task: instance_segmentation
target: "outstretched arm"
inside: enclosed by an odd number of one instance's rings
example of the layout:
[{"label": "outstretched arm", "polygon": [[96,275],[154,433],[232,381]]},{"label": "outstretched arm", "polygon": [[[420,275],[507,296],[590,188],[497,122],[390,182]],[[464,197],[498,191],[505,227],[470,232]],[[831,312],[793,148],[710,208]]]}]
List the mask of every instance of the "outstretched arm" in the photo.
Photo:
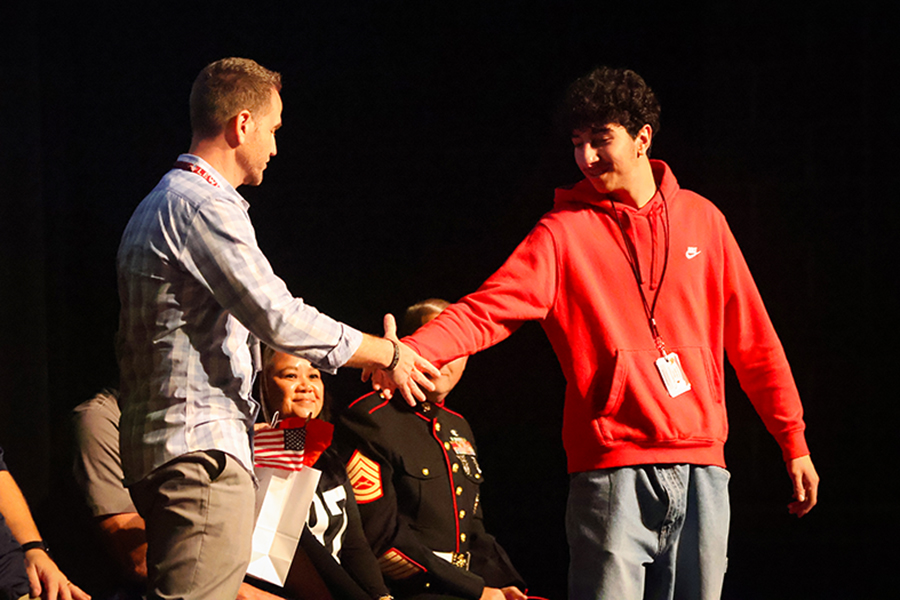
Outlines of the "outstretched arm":
[{"label": "outstretched arm", "polygon": [[502,266],[474,292],[464,297],[443,311],[438,316],[403,339],[411,348],[439,366],[457,358],[471,355],[494,345],[505,339],[527,321],[546,319],[555,304],[559,283],[557,246],[553,234],[546,225],[540,222],[519,245]]},{"label": "outstretched arm", "polygon": [[802,517],[810,511],[817,503],[817,494],[819,482],[819,477],[809,455],[805,455],[788,461],[786,466],[793,485],[793,496],[795,501],[788,505],[790,513]]}]

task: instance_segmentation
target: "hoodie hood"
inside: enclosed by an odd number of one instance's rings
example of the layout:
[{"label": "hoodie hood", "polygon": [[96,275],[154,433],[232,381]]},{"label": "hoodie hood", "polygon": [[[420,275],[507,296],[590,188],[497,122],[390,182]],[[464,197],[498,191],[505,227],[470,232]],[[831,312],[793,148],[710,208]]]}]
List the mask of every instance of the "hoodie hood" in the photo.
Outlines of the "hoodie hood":
[{"label": "hoodie hood", "polygon": [[568,188],[557,188],[555,196],[555,210],[580,210],[587,205],[598,208],[611,217],[615,217],[616,229],[622,228],[614,237],[621,236],[622,249],[634,264],[639,285],[646,288],[647,292],[655,293],[661,285],[667,261],[668,232],[668,218],[663,202],[664,197],[667,204],[674,199],[679,189],[677,181],[667,164],[658,160],[649,161],[658,188],[652,199],[639,209],[623,203],[613,201],[609,195],[598,193],[589,180],[585,179]]},{"label": "hoodie hood", "polygon": [[[571,186],[556,188],[554,202],[554,209],[566,209],[576,208],[580,205],[588,204],[610,210],[612,201],[608,195],[599,193],[586,178]],[[673,198],[679,189],[678,183],[674,175],[666,163],[660,160],[649,160],[658,191],[650,201],[639,210],[620,203],[617,205],[620,210],[625,209],[641,213],[649,212],[653,207],[661,202],[660,190],[667,200]]]}]

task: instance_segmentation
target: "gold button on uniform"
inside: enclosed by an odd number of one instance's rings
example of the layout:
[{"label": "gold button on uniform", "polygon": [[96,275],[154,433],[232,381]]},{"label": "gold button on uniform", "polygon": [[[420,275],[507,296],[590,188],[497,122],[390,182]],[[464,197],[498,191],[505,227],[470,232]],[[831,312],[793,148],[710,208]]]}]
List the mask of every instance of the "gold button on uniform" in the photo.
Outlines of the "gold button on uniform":
[{"label": "gold button on uniform", "polygon": [[440,431],[441,430],[441,426],[439,422],[435,422],[434,427],[436,431]]},{"label": "gold button on uniform", "polygon": [[460,538],[461,542],[465,542],[467,538],[467,537],[465,533],[461,533],[463,534],[460,534]]},{"label": "gold button on uniform", "polygon": [[430,472],[428,468],[423,468],[422,470],[422,474],[426,476],[429,475],[429,471]]},{"label": "gold button on uniform", "polygon": [[465,510],[460,510],[459,513],[459,518],[462,519],[464,518],[466,514]]},{"label": "gold button on uniform", "polygon": [[456,495],[460,496],[463,492],[463,488],[460,486],[459,485],[456,489]]},{"label": "gold button on uniform", "polygon": [[450,450],[450,446],[451,447],[449,442],[444,442],[444,447],[446,450]]},{"label": "gold button on uniform", "polygon": [[454,463],[452,466],[452,471],[455,473],[459,471],[459,465],[458,463]]}]

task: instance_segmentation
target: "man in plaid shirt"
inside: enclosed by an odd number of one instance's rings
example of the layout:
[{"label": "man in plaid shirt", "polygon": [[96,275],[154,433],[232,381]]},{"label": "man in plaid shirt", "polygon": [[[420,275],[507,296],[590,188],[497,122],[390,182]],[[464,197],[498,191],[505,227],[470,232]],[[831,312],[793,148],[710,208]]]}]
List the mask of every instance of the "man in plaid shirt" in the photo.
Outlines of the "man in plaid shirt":
[{"label": "man in plaid shirt", "polygon": [[391,378],[410,402],[423,395],[418,386],[434,389],[424,374],[439,374],[433,366],[397,340],[392,316],[385,316],[385,338],[366,335],[323,314],[292,295],[259,249],[247,210],[249,205],[235,189],[241,185],[260,185],[269,159],[276,154],[275,132],[281,125],[280,75],[248,59],[226,58],[206,66],[193,84],[190,100],[193,144],[136,209],[123,235],[117,259],[121,311],[117,347],[122,382],[121,447],[125,481],[147,526],[150,598],[235,598],[250,557],[254,499],[250,435],[260,405],[250,397],[259,340],[279,350],[301,356],[327,372],[345,365],[364,369],[364,376],[380,368],[379,382]]}]

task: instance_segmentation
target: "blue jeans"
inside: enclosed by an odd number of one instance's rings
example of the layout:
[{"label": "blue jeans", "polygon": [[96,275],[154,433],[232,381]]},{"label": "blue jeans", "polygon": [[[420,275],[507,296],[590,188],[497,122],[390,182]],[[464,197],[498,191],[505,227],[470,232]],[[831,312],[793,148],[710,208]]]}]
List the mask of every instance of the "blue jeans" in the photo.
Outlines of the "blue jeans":
[{"label": "blue jeans", "polygon": [[567,536],[570,549],[569,600],[716,600],[720,598],[727,561],[727,540],[730,514],[728,494],[729,472],[714,466],[677,465],[643,465],[576,473],[571,476],[566,519]]}]

